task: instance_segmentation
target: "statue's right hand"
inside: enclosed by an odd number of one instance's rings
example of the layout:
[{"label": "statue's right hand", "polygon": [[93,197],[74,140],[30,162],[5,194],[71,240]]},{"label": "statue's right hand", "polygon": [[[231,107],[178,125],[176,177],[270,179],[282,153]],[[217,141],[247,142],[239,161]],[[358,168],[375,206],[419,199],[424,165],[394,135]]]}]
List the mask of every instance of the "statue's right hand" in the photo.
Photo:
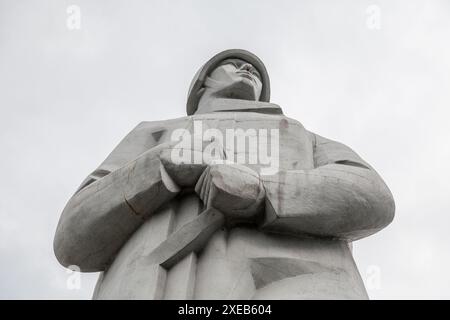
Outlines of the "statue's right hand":
[{"label": "statue's right hand", "polygon": [[201,175],[207,167],[217,159],[225,160],[225,152],[223,146],[215,140],[215,142],[198,140],[194,140],[187,144],[176,143],[168,144],[163,148],[160,157],[163,166],[168,174],[179,187],[195,187],[196,184]]}]

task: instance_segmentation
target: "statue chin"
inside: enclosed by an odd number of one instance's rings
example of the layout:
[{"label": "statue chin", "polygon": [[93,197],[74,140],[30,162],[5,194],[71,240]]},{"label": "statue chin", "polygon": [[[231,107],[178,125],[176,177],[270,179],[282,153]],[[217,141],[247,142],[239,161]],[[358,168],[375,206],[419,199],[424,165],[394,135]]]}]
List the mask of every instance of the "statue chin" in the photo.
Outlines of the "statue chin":
[{"label": "statue chin", "polygon": [[238,99],[254,101],[258,100],[257,88],[252,84],[251,80],[243,79],[238,80],[233,83],[217,92],[216,96],[221,98]]}]

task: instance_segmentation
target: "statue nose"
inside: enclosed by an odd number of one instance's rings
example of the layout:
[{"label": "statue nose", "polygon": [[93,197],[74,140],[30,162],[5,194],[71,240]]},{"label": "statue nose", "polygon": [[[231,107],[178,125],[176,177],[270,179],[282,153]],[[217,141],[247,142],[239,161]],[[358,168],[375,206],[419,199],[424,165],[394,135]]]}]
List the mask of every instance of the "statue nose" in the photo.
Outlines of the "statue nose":
[{"label": "statue nose", "polygon": [[246,71],[250,71],[252,69],[252,65],[247,63],[245,64],[243,64],[240,69]]}]

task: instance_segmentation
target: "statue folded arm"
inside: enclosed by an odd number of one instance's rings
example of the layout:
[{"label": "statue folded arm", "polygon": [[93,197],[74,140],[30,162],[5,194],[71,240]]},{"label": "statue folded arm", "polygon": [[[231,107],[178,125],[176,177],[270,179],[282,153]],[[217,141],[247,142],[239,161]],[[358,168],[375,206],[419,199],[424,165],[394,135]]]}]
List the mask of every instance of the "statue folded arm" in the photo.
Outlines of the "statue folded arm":
[{"label": "statue folded arm", "polygon": [[391,192],[378,174],[352,150],[343,144],[312,134],[311,138],[314,148],[314,156],[315,168],[310,170],[280,171],[277,175],[265,177],[264,184],[266,191],[266,222],[262,229],[271,232],[289,233],[297,235],[327,237],[351,240],[362,238],[374,233],[388,225],[394,217],[395,206]]},{"label": "statue folded arm", "polygon": [[160,161],[160,153],[165,149],[165,145],[154,146],[155,142],[149,140],[148,131],[143,132],[141,124],[128,135],[111,154],[99,168],[84,181],[79,189],[68,202],[61,216],[54,241],[54,251],[61,264],[65,266],[76,265],[83,271],[95,272],[104,270],[114,257],[117,252],[129,237],[143,222],[150,215],[163,205],[176,196],[179,190],[177,186],[166,173]]}]

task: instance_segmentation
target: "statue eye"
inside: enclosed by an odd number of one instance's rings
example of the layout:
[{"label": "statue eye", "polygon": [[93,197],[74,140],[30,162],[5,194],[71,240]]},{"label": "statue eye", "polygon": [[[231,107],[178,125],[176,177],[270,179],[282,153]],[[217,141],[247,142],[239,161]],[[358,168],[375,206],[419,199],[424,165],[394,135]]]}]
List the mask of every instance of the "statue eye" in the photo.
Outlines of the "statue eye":
[{"label": "statue eye", "polygon": [[256,68],[252,68],[250,72],[254,75],[257,76],[261,81],[261,76],[260,74]]},{"label": "statue eye", "polygon": [[231,60],[224,60],[219,66],[227,65],[231,65],[235,67],[235,68],[239,68],[238,64],[235,61]]}]

